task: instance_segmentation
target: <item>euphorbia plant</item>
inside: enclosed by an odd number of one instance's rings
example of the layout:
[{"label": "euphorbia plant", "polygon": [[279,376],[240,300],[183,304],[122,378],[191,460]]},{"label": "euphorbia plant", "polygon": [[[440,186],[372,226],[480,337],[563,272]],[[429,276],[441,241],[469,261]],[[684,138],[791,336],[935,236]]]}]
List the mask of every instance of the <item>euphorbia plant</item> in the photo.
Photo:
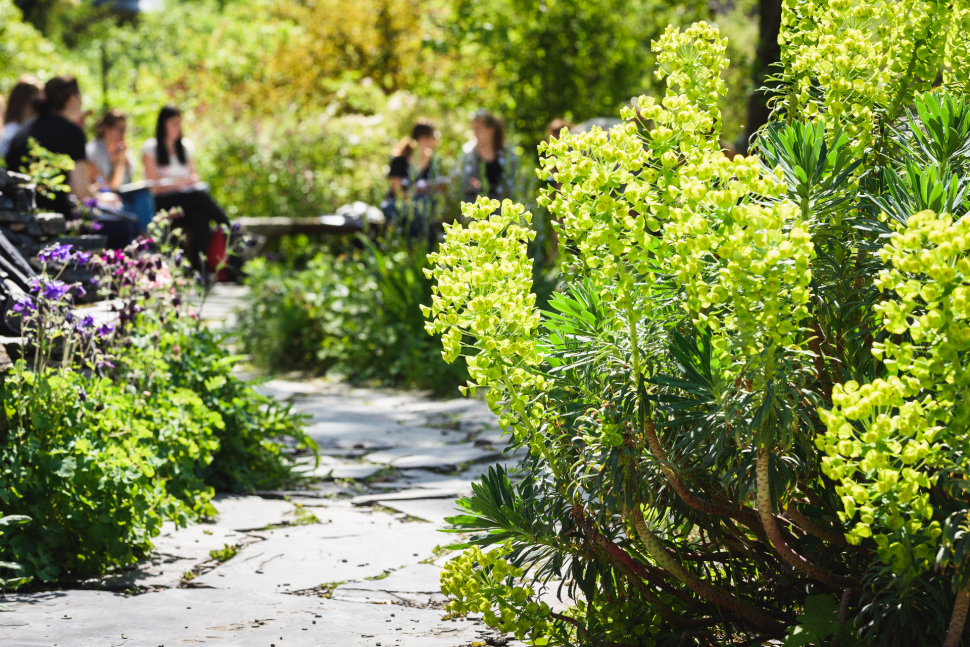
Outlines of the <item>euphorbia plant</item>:
[{"label": "euphorbia plant", "polygon": [[[964,90],[968,3],[791,1],[786,3],[781,91],[775,120],[754,138],[752,157],[730,157],[719,149],[719,111],[724,46],[715,29],[703,23],[665,33],[655,46],[669,90],[660,102],[643,97],[614,129],[564,137],[542,147],[544,170],[559,184],[542,198],[557,219],[565,259],[561,291],[540,314],[530,293],[527,215],[520,207],[483,200],[465,210],[468,226],[452,225],[436,258],[437,291],[429,310],[429,330],[443,335],[446,359],[467,354],[473,390],[481,387],[512,443],[529,449],[518,483],[493,470],[461,505],[468,513],[453,519],[456,531],[483,530],[441,576],[453,613],[483,612],[491,624],[541,642],[593,644],[740,644],[788,634],[789,644],[960,644],[970,599],[968,550],[967,374],[970,225],[965,219],[970,113]],[[577,602],[559,614],[538,600],[543,582],[563,582]],[[944,86],[932,88],[941,69]]]}]

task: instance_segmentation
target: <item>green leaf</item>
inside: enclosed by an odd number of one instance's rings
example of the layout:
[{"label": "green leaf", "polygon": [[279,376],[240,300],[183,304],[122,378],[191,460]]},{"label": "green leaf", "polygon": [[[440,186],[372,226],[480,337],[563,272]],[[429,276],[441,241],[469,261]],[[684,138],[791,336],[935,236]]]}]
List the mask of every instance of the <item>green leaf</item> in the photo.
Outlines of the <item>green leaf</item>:
[{"label": "green leaf", "polygon": [[802,647],[813,643],[818,647],[821,641],[839,630],[840,626],[836,616],[838,604],[831,596],[819,595],[806,598],[805,608],[802,614],[797,617],[800,624],[788,630],[788,635],[783,643],[783,647]]}]

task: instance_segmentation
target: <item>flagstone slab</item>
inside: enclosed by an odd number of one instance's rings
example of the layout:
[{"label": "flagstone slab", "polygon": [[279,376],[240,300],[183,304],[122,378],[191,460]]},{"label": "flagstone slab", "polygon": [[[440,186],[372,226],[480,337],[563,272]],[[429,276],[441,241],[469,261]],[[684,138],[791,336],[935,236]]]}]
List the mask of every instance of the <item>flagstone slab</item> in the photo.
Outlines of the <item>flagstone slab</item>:
[{"label": "flagstone slab", "polygon": [[355,580],[382,575],[385,571],[416,563],[433,555],[433,548],[442,542],[440,536],[429,524],[399,522],[389,515],[380,514],[381,522],[350,524],[345,516],[335,523],[303,526],[267,532],[265,541],[245,547],[233,558],[193,581],[193,586],[287,592],[311,589],[327,583]]},{"label": "flagstone slab", "polygon": [[293,518],[294,506],[287,501],[268,499],[256,496],[221,494],[213,498],[213,505],[218,510],[217,524],[222,527],[242,532],[257,530],[290,522]]},{"label": "flagstone slab", "polygon": [[440,590],[440,576],[441,568],[430,564],[416,564],[390,573],[382,579],[349,582],[338,587],[333,591],[332,598],[336,599],[375,603],[404,603],[422,605],[442,604],[447,600]]},{"label": "flagstone slab", "polygon": [[352,504],[358,506],[369,505],[380,502],[385,503],[391,501],[423,499],[438,499],[445,498],[453,500],[458,496],[456,488],[414,488],[390,493],[382,493],[358,496],[351,499]]},{"label": "flagstone slab", "polygon": [[319,464],[314,467],[314,459],[310,456],[300,461],[303,465],[297,469],[303,475],[310,478],[331,479],[343,479],[364,480],[376,474],[382,470],[386,469],[385,465],[354,461],[342,460],[334,456],[323,455],[319,456]]},{"label": "flagstone slab", "polygon": [[166,522],[160,535],[152,540],[155,549],[149,558],[138,563],[134,568],[104,577],[98,580],[103,586],[115,589],[142,587],[178,587],[184,574],[197,565],[211,559],[210,551],[251,541],[250,536],[215,524],[194,524],[184,528],[176,528],[174,523]]},{"label": "flagstone slab", "polygon": [[33,647],[173,647],[186,644],[223,645],[237,647],[318,647],[373,647],[379,643],[383,647],[448,647],[482,641],[491,631],[475,621],[442,621],[440,610],[412,608],[391,604],[369,604],[267,592],[206,589],[173,589],[130,597],[105,592],[69,591],[11,596],[16,612],[0,616],[0,623],[15,615],[18,625],[0,624],[0,646]]},{"label": "flagstone slab", "polygon": [[[431,523],[436,527],[441,528],[447,525],[446,518],[465,513],[457,507],[454,497],[448,498],[411,499],[407,500],[382,500],[377,502],[378,504],[405,514]],[[441,534],[438,545],[448,545],[457,541],[455,535]]]},{"label": "flagstone slab", "polygon": [[464,463],[482,461],[486,459],[499,457],[502,453],[488,449],[466,445],[451,446],[419,447],[403,447],[380,451],[366,455],[366,461],[374,463],[381,463],[404,469],[411,468],[452,469]]},{"label": "flagstone slab", "polygon": [[357,420],[336,420],[315,422],[306,428],[306,433],[323,448],[348,449],[366,449],[375,450],[400,447],[429,447],[463,442],[467,436],[464,432],[427,427],[398,424],[392,421],[367,419],[363,417]]}]

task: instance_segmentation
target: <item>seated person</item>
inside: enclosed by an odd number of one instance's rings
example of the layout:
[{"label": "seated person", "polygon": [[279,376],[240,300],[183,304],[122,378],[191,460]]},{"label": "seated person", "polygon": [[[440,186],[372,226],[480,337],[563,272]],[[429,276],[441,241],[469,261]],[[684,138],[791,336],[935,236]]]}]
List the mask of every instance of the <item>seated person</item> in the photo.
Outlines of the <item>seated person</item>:
[{"label": "seated person", "polygon": [[137,215],[140,233],[145,233],[155,213],[153,196],[147,187],[132,187],[134,168],[134,161],[125,141],[127,126],[126,114],[115,108],[105,113],[96,125],[96,139],[87,144],[86,150],[92,182],[98,185],[102,191],[109,191],[119,194],[125,211]]},{"label": "seated person", "polygon": [[3,116],[3,128],[0,132],[0,156],[5,158],[9,151],[10,145],[21,126],[34,117],[33,106],[42,89],[41,85],[35,77],[24,75],[13,88],[10,93]]},{"label": "seated person", "polygon": [[[57,192],[52,198],[37,194],[37,205],[39,210],[61,213],[67,218],[73,218],[75,209],[70,195],[79,201],[94,200],[99,205],[119,213],[122,201],[116,194],[109,192],[97,192],[91,183],[87,165],[85,132],[77,123],[83,119],[81,93],[76,79],[69,76],[60,76],[49,80],[45,85],[43,93],[35,103],[34,110],[37,116],[22,126],[12,141],[6,159],[7,167],[13,170],[30,167],[29,139],[33,139],[42,147],[52,152],[70,157],[77,164],[67,177],[70,193]],[[125,247],[134,237],[136,224],[124,214],[98,218],[102,226],[102,233],[108,237],[108,245],[113,248]]]},{"label": "seated person", "polygon": [[156,137],[148,140],[142,150],[145,174],[155,196],[156,207],[160,210],[182,209],[183,214],[177,224],[188,236],[189,257],[199,270],[205,268],[200,256],[207,255],[212,231],[211,222],[223,225],[229,225],[228,218],[200,183],[194,159],[194,148],[190,140],[182,136],[181,125],[181,113],[177,107],[166,106],[161,109],[156,126]]}]

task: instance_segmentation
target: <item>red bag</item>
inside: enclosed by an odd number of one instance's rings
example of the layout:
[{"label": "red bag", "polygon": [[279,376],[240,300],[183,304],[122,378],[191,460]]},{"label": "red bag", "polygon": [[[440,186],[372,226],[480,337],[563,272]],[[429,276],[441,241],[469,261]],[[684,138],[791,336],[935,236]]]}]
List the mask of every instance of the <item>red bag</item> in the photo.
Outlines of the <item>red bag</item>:
[{"label": "red bag", "polygon": [[[227,251],[226,236],[222,230],[216,230],[212,232],[206,252],[206,270],[211,273],[216,271],[217,267],[224,261],[227,255]],[[228,275],[224,267],[219,273],[218,281],[228,281]]]}]

